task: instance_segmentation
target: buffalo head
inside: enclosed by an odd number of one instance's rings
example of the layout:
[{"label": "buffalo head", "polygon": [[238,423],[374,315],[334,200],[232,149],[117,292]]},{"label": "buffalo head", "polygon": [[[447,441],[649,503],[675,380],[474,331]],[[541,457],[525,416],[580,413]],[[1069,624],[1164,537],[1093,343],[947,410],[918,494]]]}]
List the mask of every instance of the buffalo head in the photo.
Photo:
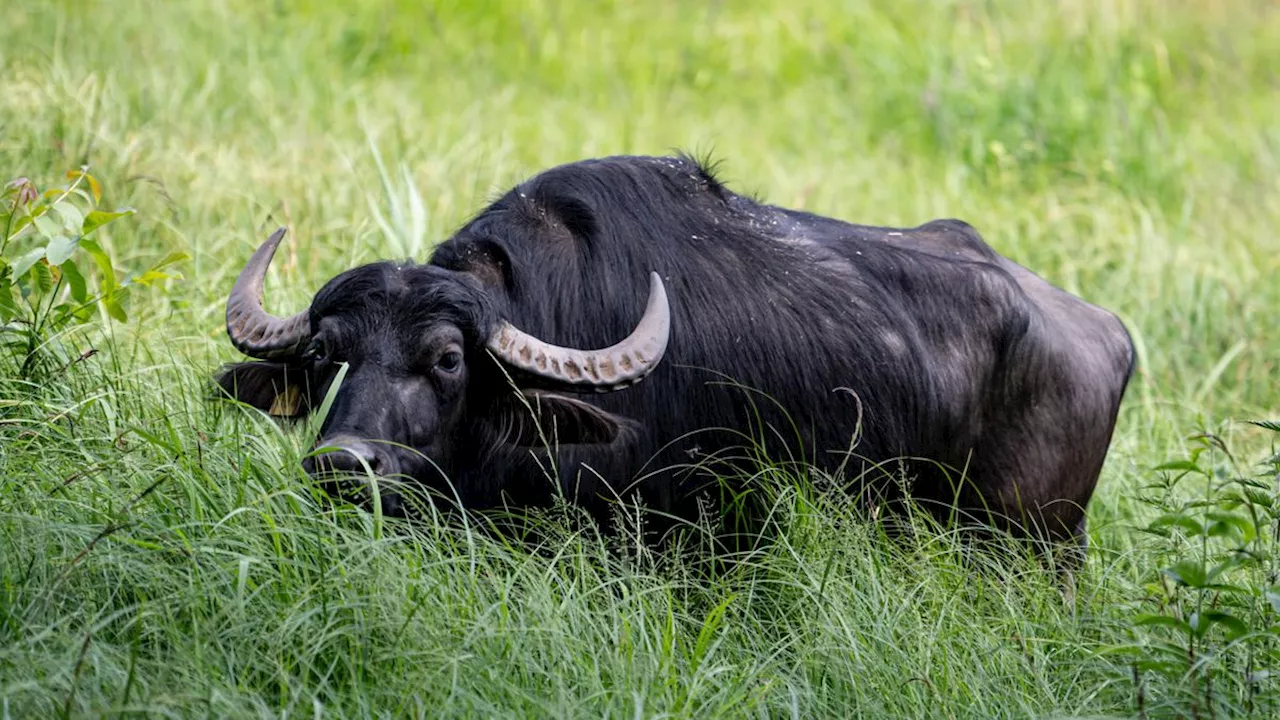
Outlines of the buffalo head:
[{"label": "buffalo head", "polygon": [[[639,382],[655,369],[665,353],[671,324],[665,289],[656,272],[650,275],[650,294],[644,314],[629,336],[608,348],[589,350],[557,346],[528,334],[504,319],[479,280],[471,275],[431,265],[375,263],[345,271],[324,285],[308,309],[283,319],[263,310],[262,294],[266,270],[285,232],[281,227],[259,247],[238,276],[226,304],[227,332],[235,348],[258,361],[229,365],[217,382],[230,396],[279,417],[300,417],[318,408],[344,364],[347,370],[303,468],[325,481],[330,492],[358,486],[334,481],[341,474],[367,474],[440,488],[459,467],[472,466],[496,444],[537,445],[553,433],[557,444],[610,443],[629,426],[629,421],[561,392],[612,392]],[[402,494],[381,486],[382,510],[389,515],[404,515]],[[568,302],[566,298],[546,297],[538,302]]]}]

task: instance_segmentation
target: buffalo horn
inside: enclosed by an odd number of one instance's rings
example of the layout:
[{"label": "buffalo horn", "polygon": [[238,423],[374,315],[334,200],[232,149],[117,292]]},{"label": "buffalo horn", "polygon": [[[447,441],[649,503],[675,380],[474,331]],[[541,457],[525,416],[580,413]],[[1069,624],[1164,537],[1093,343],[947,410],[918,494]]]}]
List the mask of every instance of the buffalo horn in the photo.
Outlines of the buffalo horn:
[{"label": "buffalo horn", "polygon": [[658,273],[650,273],[650,294],[644,315],[629,336],[613,346],[597,350],[583,350],[552,345],[518,329],[504,320],[487,346],[504,362],[563,386],[603,392],[615,391],[637,383],[655,369],[665,352],[670,330],[670,312],[664,287]]},{"label": "buffalo horn", "polygon": [[272,234],[258,249],[249,260],[239,275],[231,291],[226,308],[226,323],[228,335],[233,345],[245,355],[262,359],[268,359],[295,354],[301,345],[310,338],[311,332],[307,310],[286,318],[275,317],[264,310],[262,300],[265,276],[269,265],[285,232],[282,226]]}]

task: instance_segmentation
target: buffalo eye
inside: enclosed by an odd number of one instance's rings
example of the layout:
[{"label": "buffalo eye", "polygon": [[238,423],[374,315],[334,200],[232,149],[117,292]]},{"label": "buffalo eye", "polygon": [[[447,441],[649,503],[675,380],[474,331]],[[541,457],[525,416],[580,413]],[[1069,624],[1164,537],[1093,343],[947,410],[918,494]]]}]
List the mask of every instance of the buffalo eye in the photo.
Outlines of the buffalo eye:
[{"label": "buffalo eye", "polygon": [[456,373],[461,368],[462,360],[462,356],[460,352],[456,351],[449,351],[442,355],[436,364],[437,369],[450,374]]}]

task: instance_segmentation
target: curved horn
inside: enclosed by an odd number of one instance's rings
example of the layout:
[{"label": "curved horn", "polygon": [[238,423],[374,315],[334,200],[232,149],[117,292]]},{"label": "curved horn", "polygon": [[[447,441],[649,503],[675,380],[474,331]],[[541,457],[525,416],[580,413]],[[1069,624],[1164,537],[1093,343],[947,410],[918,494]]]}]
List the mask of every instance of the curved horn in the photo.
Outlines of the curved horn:
[{"label": "curved horn", "polygon": [[266,312],[261,304],[265,277],[269,265],[286,230],[281,226],[257,250],[241,271],[229,295],[226,308],[226,324],[228,335],[233,345],[245,355],[262,359],[269,359],[293,354],[312,335],[307,310],[286,318],[278,318]]},{"label": "curved horn", "polygon": [[670,312],[663,283],[655,271],[650,276],[650,294],[643,317],[629,336],[613,346],[597,350],[583,350],[552,345],[518,329],[505,320],[488,343],[488,347],[503,361],[535,375],[552,380],[561,385],[599,392],[611,392],[636,384],[654,370],[665,353],[670,331]]}]

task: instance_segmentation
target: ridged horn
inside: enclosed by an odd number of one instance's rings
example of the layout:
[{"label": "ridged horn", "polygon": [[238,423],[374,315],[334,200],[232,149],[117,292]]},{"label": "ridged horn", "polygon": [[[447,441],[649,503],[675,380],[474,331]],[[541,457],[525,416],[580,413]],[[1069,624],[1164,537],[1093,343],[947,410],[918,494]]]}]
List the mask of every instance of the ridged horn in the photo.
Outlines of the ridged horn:
[{"label": "ridged horn", "polygon": [[305,310],[287,318],[275,317],[264,310],[262,300],[266,272],[287,229],[280,227],[256,251],[239,274],[228,298],[226,309],[226,328],[231,342],[239,351],[251,357],[269,359],[296,354],[302,344],[310,339],[311,331],[308,314]]},{"label": "ridged horn", "polygon": [[489,349],[504,362],[534,375],[548,379],[562,386],[600,392],[612,392],[638,383],[654,370],[664,355],[670,334],[670,311],[664,286],[657,272],[650,273],[650,294],[644,315],[629,336],[613,346],[597,350],[583,350],[552,345],[518,329],[505,320],[487,344]]}]

